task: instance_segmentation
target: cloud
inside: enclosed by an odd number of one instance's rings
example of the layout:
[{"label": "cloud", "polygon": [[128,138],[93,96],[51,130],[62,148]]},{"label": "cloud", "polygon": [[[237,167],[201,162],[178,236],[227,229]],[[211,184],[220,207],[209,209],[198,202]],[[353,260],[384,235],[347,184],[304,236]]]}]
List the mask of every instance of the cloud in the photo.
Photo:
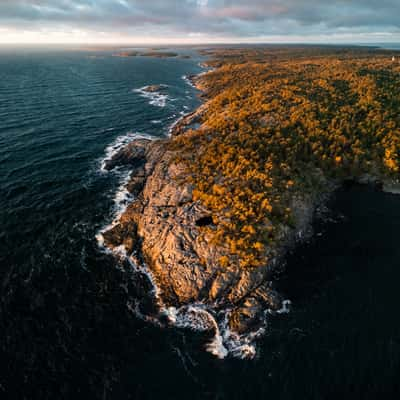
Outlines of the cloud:
[{"label": "cloud", "polygon": [[304,37],[320,35],[362,35],[373,38],[377,32],[398,37],[400,30],[400,0],[380,0],[378,6],[375,0],[174,0],[0,0],[0,29],[37,31],[78,30],[94,33],[98,31],[134,38],[152,37],[184,39],[189,36],[215,39],[222,38],[253,39],[277,36],[282,37]]}]

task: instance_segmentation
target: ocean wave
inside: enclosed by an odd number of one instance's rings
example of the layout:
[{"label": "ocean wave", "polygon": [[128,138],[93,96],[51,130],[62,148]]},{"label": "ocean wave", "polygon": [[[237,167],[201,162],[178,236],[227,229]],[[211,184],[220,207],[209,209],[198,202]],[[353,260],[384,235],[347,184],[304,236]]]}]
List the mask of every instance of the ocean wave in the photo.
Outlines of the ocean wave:
[{"label": "ocean wave", "polygon": [[[141,97],[142,97],[149,100],[149,104],[158,107],[164,108],[166,105],[168,100],[171,100],[168,94],[160,92],[161,91],[151,91],[149,90],[149,86],[144,86],[144,87],[137,89],[133,89],[132,91],[136,93],[139,93]],[[168,86],[168,85],[156,85],[162,89],[169,87]]]},{"label": "ocean wave", "polygon": [[196,87],[192,81],[189,76],[185,75],[183,75],[182,78],[185,82],[186,83],[190,86],[194,88],[196,88]]},{"label": "ocean wave", "polygon": [[[131,171],[128,169],[117,169],[116,174],[119,178],[118,186],[113,198],[112,221],[108,224],[101,228],[95,236],[99,247],[106,252],[109,253],[119,254],[125,257],[126,255],[123,248],[117,248],[112,251],[105,247],[103,233],[115,227],[119,222],[120,218],[134,198],[127,188],[130,179]],[[135,139],[155,139],[151,135],[135,132],[128,132],[127,134],[119,136],[105,149],[105,156],[100,161],[100,172],[104,173],[109,172],[106,168],[107,162],[124,147]]]},{"label": "ocean wave", "polygon": [[114,248],[113,251],[110,250],[105,246],[104,241],[103,233],[111,229],[117,225],[121,216],[126,210],[129,204],[133,199],[133,197],[127,189],[127,185],[130,179],[130,172],[125,170],[125,173],[120,175],[120,180],[118,188],[115,194],[113,199],[114,203],[113,210],[113,217],[112,222],[103,227],[99,231],[95,236],[99,247],[103,250],[108,253],[113,253],[125,257],[126,255],[125,250],[122,245],[118,248]]},{"label": "ocean wave", "polygon": [[238,334],[230,330],[229,325],[229,318],[232,311],[228,309],[223,311],[216,312],[211,305],[207,305],[200,303],[196,303],[178,308],[172,307],[165,308],[161,311],[162,315],[166,316],[170,324],[178,328],[182,328],[200,332],[213,331],[214,334],[210,342],[206,344],[205,350],[220,359],[224,359],[229,356],[242,359],[252,359],[257,355],[256,341],[260,339],[265,334],[267,326],[267,315],[272,313],[268,308],[264,314],[264,320],[260,327],[254,331],[249,332],[245,334]]},{"label": "ocean wave", "polygon": [[286,314],[290,313],[291,300],[285,300],[282,303],[282,308],[274,312],[277,314]]},{"label": "ocean wave", "polygon": [[[176,119],[172,122],[168,128],[168,134],[171,135],[173,130],[186,116],[190,114],[189,112],[188,112],[183,111],[179,112],[180,117]],[[176,114],[175,113],[174,118],[176,118]]]},{"label": "ocean wave", "polygon": [[[213,71],[216,68],[209,67],[201,63],[197,64],[204,70],[194,76],[195,78],[199,78]],[[195,83],[193,82],[193,76],[183,75],[181,78],[190,86],[193,88],[198,89]]]}]

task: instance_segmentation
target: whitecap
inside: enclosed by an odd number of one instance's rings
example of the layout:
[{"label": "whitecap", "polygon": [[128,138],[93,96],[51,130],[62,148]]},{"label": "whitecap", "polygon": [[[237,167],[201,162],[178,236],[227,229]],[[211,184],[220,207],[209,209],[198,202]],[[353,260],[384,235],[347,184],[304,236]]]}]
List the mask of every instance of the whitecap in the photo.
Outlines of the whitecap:
[{"label": "whitecap", "polygon": [[196,87],[192,81],[187,75],[183,75],[182,78],[185,82],[185,83],[194,88],[196,88]]},{"label": "whitecap", "polygon": [[223,338],[220,333],[219,328],[215,333],[214,337],[210,343],[206,345],[206,350],[213,355],[219,358],[219,359],[223,359],[226,358],[229,353],[229,352],[226,347],[225,347]]},{"label": "whitecap", "polygon": [[274,315],[279,314],[286,314],[290,313],[291,300],[284,300],[280,309],[276,310],[269,309],[265,312],[268,314]]},{"label": "whitecap", "polygon": [[[115,227],[119,222],[120,218],[134,198],[127,188],[130,178],[131,171],[125,169],[120,169],[116,171],[119,178],[119,184],[113,198],[113,203],[114,203],[112,212],[113,216],[111,222],[99,230],[95,237],[97,241],[99,248],[108,253],[112,253],[127,257],[127,254],[123,253],[124,249],[122,247],[116,248],[112,251],[106,247],[103,235],[103,233]],[[125,135],[117,137],[112,144],[107,147],[105,153],[106,153],[105,157],[101,160],[101,166],[100,168],[101,172],[109,172],[105,169],[107,162],[125,146],[129,143],[136,139],[154,139],[151,135],[130,132]]]},{"label": "whitecap", "polygon": [[[191,113],[187,112],[182,111],[179,113],[180,117],[173,122],[169,127],[168,130],[168,134],[171,135],[174,129],[186,116],[190,114]],[[173,116],[176,117],[176,115]]]},{"label": "whitecap", "polygon": [[[163,108],[166,106],[167,102],[171,98],[167,95],[169,94],[162,93],[158,91],[150,91],[148,90],[149,86],[144,86],[144,87],[137,89],[133,89],[132,92],[139,93],[141,97],[142,97],[149,100],[149,104],[154,106]],[[157,85],[163,88],[168,86],[166,85]]]},{"label": "whitecap", "polygon": [[133,199],[133,197],[127,189],[127,185],[129,181],[130,177],[130,172],[126,171],[125,173],[120,175],[120,179],[119,186],[114,196],[113,200],[114,204],[113,209],[113,214],[114,216],[111,223],[101,228],[95,236],[99,247],[104,251],[108,253],[113,253],[120,256],[127,257],[126,251],[124,254],[125,249],[121,246],[113,249],[112,251],[105,246],[105,242],[104,240],[103,233],[111,229],[117,225],[121,216],[126,210],[129,204]]},{"label": "whitecap", "polygon": [[277,310],[276,313],[279,314],[286,314],[290,313],[290,309],[291,301],[289,300],[285,300],[282,302],[282,306],[281,309]]}]

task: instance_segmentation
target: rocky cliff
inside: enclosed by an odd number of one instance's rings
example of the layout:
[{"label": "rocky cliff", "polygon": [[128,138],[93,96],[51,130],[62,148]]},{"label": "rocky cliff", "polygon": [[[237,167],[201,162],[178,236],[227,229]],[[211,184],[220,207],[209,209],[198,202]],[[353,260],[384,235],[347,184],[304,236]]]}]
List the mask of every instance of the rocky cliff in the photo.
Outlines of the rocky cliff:
[{"label": "rocky cliff", "polygon": [[[134,197],[134,201],[130,204],[113,227],[103,233],[104,243],[109,249],[123,249],[136,264],[146,266],[151,273],[158,288],[162,303],[167,307],[178,307],[195,303],[201,303],[208,306],[216,312],[229,309],[229,328],[239,335],[259,326],[264,320],[265,309],[271,312],[281,310],[283,306],[282,298],[274,291],[272,280],[281,254],[277,252],[273,261],[263,267],[254,269],[243,269],[234,260],[227,266],[222,266],[220,261],[223,256],[230,256],[228,249],[222,244],[214,244],[211,235],[204,234],[204,227],[213,228],[213,215],[199,202],[192,199],[193,186],[189,183],[187,168],[179,161],[178,153],[171,144],[176,136],[188,134],[187,128],[196,124],[202,109],[183,119],[174,127],[172,138],[154,141],[142,139],[135,140],[120,151],[105,165],[108,170],[124,165],[129,165],[132,170],[127,188]],[[282,240],[281,251],[309,229],[314,207],[313,199],[303,199],[296,204],[298,226],[296,230],[287,229],[285,240]]]},{"label": "rocky cliff", "polygon": [[395,194],[399,191],[399,171],[398,100],[393,89],[399,80],[398,67],[388,60],[385,54],[376,53],[374,57],[367,51],[330,50],[308,48],[300,51],[264,49],[229,49],[212,51],[214,71],[195,78],[194,84],[201,90],[206,101],[197,111],[182,119],[173,127],[170,138],[156,141],[135,140],[108,161],[105,168],[111,169],[124,165],[132,170],[127,189],[135,198],[113,226],[103,233],[104,244],[150,272],[164,310],[193,311],[193,305],[213,318],[215,330],[226,328],[230,335],[253,335],[265,321],[265,313],[286,310],[284,301],[274,289],[273,282],[289,248],[310,234],[313,215],[319,203],[345,180],[376,184]]}]

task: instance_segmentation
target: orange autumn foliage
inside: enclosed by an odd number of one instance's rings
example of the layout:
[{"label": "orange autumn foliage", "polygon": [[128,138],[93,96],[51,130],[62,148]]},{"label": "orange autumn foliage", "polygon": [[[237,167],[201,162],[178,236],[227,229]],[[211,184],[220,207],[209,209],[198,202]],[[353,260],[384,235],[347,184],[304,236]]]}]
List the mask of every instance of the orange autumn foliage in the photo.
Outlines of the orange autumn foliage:
[{"label": "orange autumn foliage", "polygon": [[215,227],[203,227],[206,233],[213,236],[215,241],[224,244],[243,267],[257,267],[266,264],[273,255],[287,227],[293,227],[296,222],[292,210],[293,199],[301,198],[303,194],[324,191],[324,179],[339,180],[348,177],[358,177],[367,173],[377,177],[388,176],[398,177],[400,162],[400,65],[391,61],[391,56],[384,52],[369,49],[310,48],[270,48],[224,49],[207,51],[214,58],[209,64],[217,68],[199,79],[208,100],[201,127],[175,140],[194,186],[194,200],[199,201],[213,213]]}]

